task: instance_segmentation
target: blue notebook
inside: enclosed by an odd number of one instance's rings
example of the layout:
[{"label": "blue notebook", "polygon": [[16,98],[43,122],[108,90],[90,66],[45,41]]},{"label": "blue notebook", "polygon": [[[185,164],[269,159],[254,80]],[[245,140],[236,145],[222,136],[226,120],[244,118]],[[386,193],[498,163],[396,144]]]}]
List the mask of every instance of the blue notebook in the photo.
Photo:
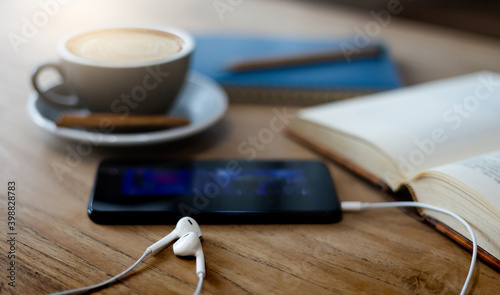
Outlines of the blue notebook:
[{"label": "blue notebook", "polygon": [[309,105],[351,97],[369,93],[397,88],[403,85],[395,65],[391,58],[387,49],[382,47],[380,54],[376,56],[353,59],[349,62],[345,60],[334,61],[281,68],[249,71],[245,72],[230,72],[225,69],[230,63],[239,60],[244,60],[277,56],[285,56],[309,54],[338,49],[350,39],[337,40],[283,39],[233,36],[197,36],[196,41],[196,48],[192,58],[192,69],[209,76],[221,84],[227,91],[231,101],[262,103],[290,103],[304,105]]}]

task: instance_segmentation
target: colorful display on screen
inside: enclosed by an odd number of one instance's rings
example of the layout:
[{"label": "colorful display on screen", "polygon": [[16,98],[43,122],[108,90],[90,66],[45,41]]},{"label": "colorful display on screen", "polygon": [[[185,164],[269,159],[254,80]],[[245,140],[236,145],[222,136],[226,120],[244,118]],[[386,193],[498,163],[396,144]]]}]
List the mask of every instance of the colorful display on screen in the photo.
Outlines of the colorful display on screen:
[{"label": "colorful display on screen", "polygon": [[309,191],[304,171],[300,169],[242,169],[237,173],[233,170],[221,168],[215,169],[195,168],[189,169],[143,168],[135,169],[126,169],[123,174],[122,193],[125,196],[158,195],[190,195],[197,191],[207,193],[215,193],[228,196],[233,196],[244,195],[249,196],[254,195],[263,196],[270,195],[307,195]]}]

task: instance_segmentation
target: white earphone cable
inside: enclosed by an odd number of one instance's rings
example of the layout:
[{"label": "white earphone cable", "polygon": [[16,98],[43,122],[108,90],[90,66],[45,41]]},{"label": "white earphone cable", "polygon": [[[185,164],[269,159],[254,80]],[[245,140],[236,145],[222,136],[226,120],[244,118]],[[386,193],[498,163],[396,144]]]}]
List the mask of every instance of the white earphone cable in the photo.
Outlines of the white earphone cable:
[{"label": "white earphone cable", "polygon": [[204,275],[202,274],[198,274],[199,278],[199,281],[196,289],[193,295],[198,295],[201,291],[204,279]]},{"label": "white earphone cable", "polygon": [[74,294],[86,292],[102,287],[115,281],[123,277],[133,270],[133,269],[149,255],[153,252],[149,249],[144,252],[144,253],[134,264],[127,269],[121,273],[109,279],[98,284],[93,285],[85,287],[69,290],[64,291],[50,294],[51,295],[59,295]]},{"label": "white earphone cable", "polygon": [[[477,254],[477,243],[476,238],[472,229],[466,221],[456,214],[448,210],[427,204],[415,202],[398,202],[376,203],[352,202],[342,202],[341,204],[343,212],[354,211],[361,211],[367,209],[394,207],[412,207],[423,208],[443,213],[453,217],[463,224],[466,227],[470,234],[473,245],[472,259],[467,277],[464,283],[460,294],[464,295],[470,283],[474,271]],[[125,276],[130,272],[148,256],[152,254],[153,250],[150,246],[139,259],[131,266],[121,273],[101,283],[86,287],[59,292],[50,295],[58,295],[73,294],[91,291],[109,284]],[[199,280],[197,287],[193,295],[197,295],[200,293],[204,279],[204,272],[198,272]]]},{"label": "white earphone cable", "polygon": [[[148,256],[152,254],[152,249],[148,248],[138,260],[131,266],[127,269],[121,273],[107,280],[97,284],[85,287],[74,289],[59,292],[50,294],[48,295],[58,295],[77,294],[97,289],[112,283],[119,279],[124,277],[129,273],[140,263]],[[204,278],[204,274],[199,274],[199,282],[195,291],[193,295],[198,295],[201,290]]]},{"label": "white earphone cable", "polygon": [[443,213],[453,217],[463,224],[466,227],[470,234],[473,245],[472,259],[470,265],[468,274],[466,279],[464,283],[460,294],[463,295],[465,294],[471,280],[474,271],[477,255],[477,243],[476,238],[472,229],[470,225],[462,218],[455,213],[445,209],[427,204],[416,202],[396,202],[376,203],[354,202],[342,202],[341,204],[343,212],[355,211],[359,211],[367,209],[377,208],[400,207],[412,207],[423,208]]},{"label": "white earphone cable", "polygon": [[198,275],[202,273],[195,294],[199,294],[203,281],[206,272],[205,267],[204,256],[200,241],[202,234],[198,224],[192,217],[182,217],[177,223],[173,231],[166,236],[147,248],[143,255],[131,266],[126,270],[119,274],[101,283],[90,286],[64,291],[50,294],[51,295],[73,294],[91,291],[92,290],[103,287],[125,276],[130,272],[149,255],[155,255],[166,247],[176,239],[178,239],[174,246],[174,253],[178,256],[196,256],[197,268],[196,270]]}]

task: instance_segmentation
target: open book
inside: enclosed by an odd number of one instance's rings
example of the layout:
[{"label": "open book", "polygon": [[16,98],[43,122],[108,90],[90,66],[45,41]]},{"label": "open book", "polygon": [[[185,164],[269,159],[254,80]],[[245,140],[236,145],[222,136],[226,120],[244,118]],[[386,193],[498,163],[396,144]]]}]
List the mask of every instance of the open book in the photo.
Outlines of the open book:
[{"label": "open book", "polygon": [[[477,235],[478,244],[481,248],[479,256],[493,267],[500,271],[500,74],[489,72],[479,72],[473,74],[437,81],[343,101],[302,109],[288,127],[288,133],[313,148],[323,153],[385,189],[395,193],[396,199],[400,191],[409,191],[415,201],[431,204],[453,211],[469,222]],[[422,215],[432,225],[467,247],[468,231],[453,218],[431,211],[422,210]]]}]

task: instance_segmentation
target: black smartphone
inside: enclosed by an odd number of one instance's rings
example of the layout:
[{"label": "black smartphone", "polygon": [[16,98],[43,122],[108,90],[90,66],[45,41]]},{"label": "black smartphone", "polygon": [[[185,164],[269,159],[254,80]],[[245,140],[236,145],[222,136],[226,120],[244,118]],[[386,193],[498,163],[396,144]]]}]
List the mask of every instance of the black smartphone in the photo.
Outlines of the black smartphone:
[{"label": "black smartphone", "polygon": [[110,159],[102,162],[98,168],[94,185],[88,208],[88,215],[94,222],[102,224],[175,224],[182,216],[191,216],[201,223],[209,224],[248,223],[333,223],[341,220],[341,208],[329,170],[324,164],[318,161],[275,161],[213,160],[122,159]]}]

